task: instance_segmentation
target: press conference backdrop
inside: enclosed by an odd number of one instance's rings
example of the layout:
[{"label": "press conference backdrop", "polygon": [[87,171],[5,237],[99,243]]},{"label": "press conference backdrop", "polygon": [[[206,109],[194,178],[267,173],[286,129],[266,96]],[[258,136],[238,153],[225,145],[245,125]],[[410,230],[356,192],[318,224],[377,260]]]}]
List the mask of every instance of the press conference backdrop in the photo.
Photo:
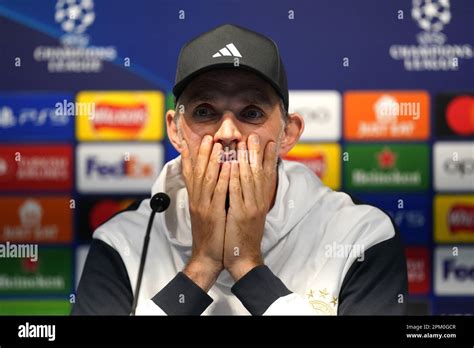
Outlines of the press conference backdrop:
[{"label": "press conference backdrop", "polygon": [[[193,37],[223,23],[239,24],[272,37],[278,43],[289,76],[290,109],[304,115],[306,127],[300,142],[287,158],[307,164],[331,189],[349,192],[356,198],[384,209],[398,226],[405,243],[409,277],[409,304],[410,314],[474,314],[474,57],[474,2],[470,0],[398,0],[239,1],[208,0],[204,1],[21,0],[0,2],[0,314],[69,314],[94,228],[135,200],[148,196],[152,185],[164,163],[177,155],[165,136],[164,111],[172,106],[171,90],[180,46]],[[21,245],[31,246],[29,257],[21,257]]]}]

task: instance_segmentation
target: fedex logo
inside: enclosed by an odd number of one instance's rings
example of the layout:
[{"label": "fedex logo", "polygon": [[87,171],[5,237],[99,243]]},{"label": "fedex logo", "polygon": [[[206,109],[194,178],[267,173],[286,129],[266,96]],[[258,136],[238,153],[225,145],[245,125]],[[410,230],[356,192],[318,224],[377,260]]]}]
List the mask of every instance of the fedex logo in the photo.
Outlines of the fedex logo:
[{"label": "fedex logo", "polygon": [[116,162],[110,163],[102,162],[95,156],[87,159],[87,175],[89,176],[95,173],[100,176],[104,177],[108,176],[113,177],[123,176],[128,177],[134,177],[136,178],[149,176],[153,174],[153,169],[150,163],[142,163],[137,156],[130,156],[129,160],[125,159]]},{"label": "fedex logo", "polygon": [[457,262],[456,259],[454,259],[443,261],[443,278],[448,279],[451,277],[459,281],[474,281],[474,265],[468,265]]},{"label": "fedex logo", "polygon": [[164,159],[163,144],[151,144],[121,143],[119,144],[80,144],[77,148],[77,182],[79,191],[85,193],[93,193],[97,192],[108,193],[148,193],[161,170]]},{"label": "fedex logo", "polygon": [[438,247],[435,252],[435,295],[465,295],[469,296],[474,294],[474,247],[470,246],[465,246],[459,247]]}]

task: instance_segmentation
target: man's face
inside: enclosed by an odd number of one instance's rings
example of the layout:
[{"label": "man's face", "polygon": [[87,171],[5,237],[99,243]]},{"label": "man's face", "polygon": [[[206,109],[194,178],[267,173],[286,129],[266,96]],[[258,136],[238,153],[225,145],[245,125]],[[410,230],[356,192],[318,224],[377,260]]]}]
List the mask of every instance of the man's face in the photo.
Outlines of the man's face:
[{"label": "man's face", "polygon": [[240,69],[225,69],[213,70],[201,74],[188,85],[179,99],[175,117],[179,115],[178,126],[178,139],[184,138],[189,146],[193,162],[197,155],[202,139],[205,135],[212,135],[215,142],[220,142],[225,150],[236,150],[238,142],[247,142],[247,138],[252,134],[258,135],[263,149],[270,140],[280,144],[284,128],[280,100],[275,90],[265,81],[253,73]]}]

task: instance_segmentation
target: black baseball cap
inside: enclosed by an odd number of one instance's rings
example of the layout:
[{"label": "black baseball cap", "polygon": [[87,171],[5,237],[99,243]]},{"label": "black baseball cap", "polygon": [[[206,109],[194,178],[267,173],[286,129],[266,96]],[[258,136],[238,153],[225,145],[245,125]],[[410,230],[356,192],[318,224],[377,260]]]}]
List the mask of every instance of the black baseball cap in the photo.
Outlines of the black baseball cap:
[{"label": "black baseball cap", "polygon": [[286,73],[280,56],[278,47],[272,39],[255,32],[232,24],[225,24],[205,33],[191,40],[182,47],[178,59],[175,84],[173,88],[173,94],[177,100],[191,80],[201,73],[213,69],[231,67],[245,69],[255,73],[271,84],[283,101],[286,110],[288,110],[289,99]]}]

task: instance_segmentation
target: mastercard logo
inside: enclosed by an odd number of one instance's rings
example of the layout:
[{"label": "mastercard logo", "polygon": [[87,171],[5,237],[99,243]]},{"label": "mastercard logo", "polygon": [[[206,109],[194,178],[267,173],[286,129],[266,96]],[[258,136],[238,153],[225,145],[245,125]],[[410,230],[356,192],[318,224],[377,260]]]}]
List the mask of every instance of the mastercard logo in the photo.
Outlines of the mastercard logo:
[{"label": "mastercard logo", "polygon": [[98,227],[109,219],[117,213],[127,208],[131,204],[133,203],[134,199],[118,201],[109,199],[98,201],[93,207],[90,212],[89,225],[92,231],[95,231]]},{"label": "mastercard logo", "polygon": [[447,107],[446,112],[446,121],[449,127],[455,132],[461,135],[474,135],[474,97],[470,96],[460,96],[455,98],[451,101]]}]

